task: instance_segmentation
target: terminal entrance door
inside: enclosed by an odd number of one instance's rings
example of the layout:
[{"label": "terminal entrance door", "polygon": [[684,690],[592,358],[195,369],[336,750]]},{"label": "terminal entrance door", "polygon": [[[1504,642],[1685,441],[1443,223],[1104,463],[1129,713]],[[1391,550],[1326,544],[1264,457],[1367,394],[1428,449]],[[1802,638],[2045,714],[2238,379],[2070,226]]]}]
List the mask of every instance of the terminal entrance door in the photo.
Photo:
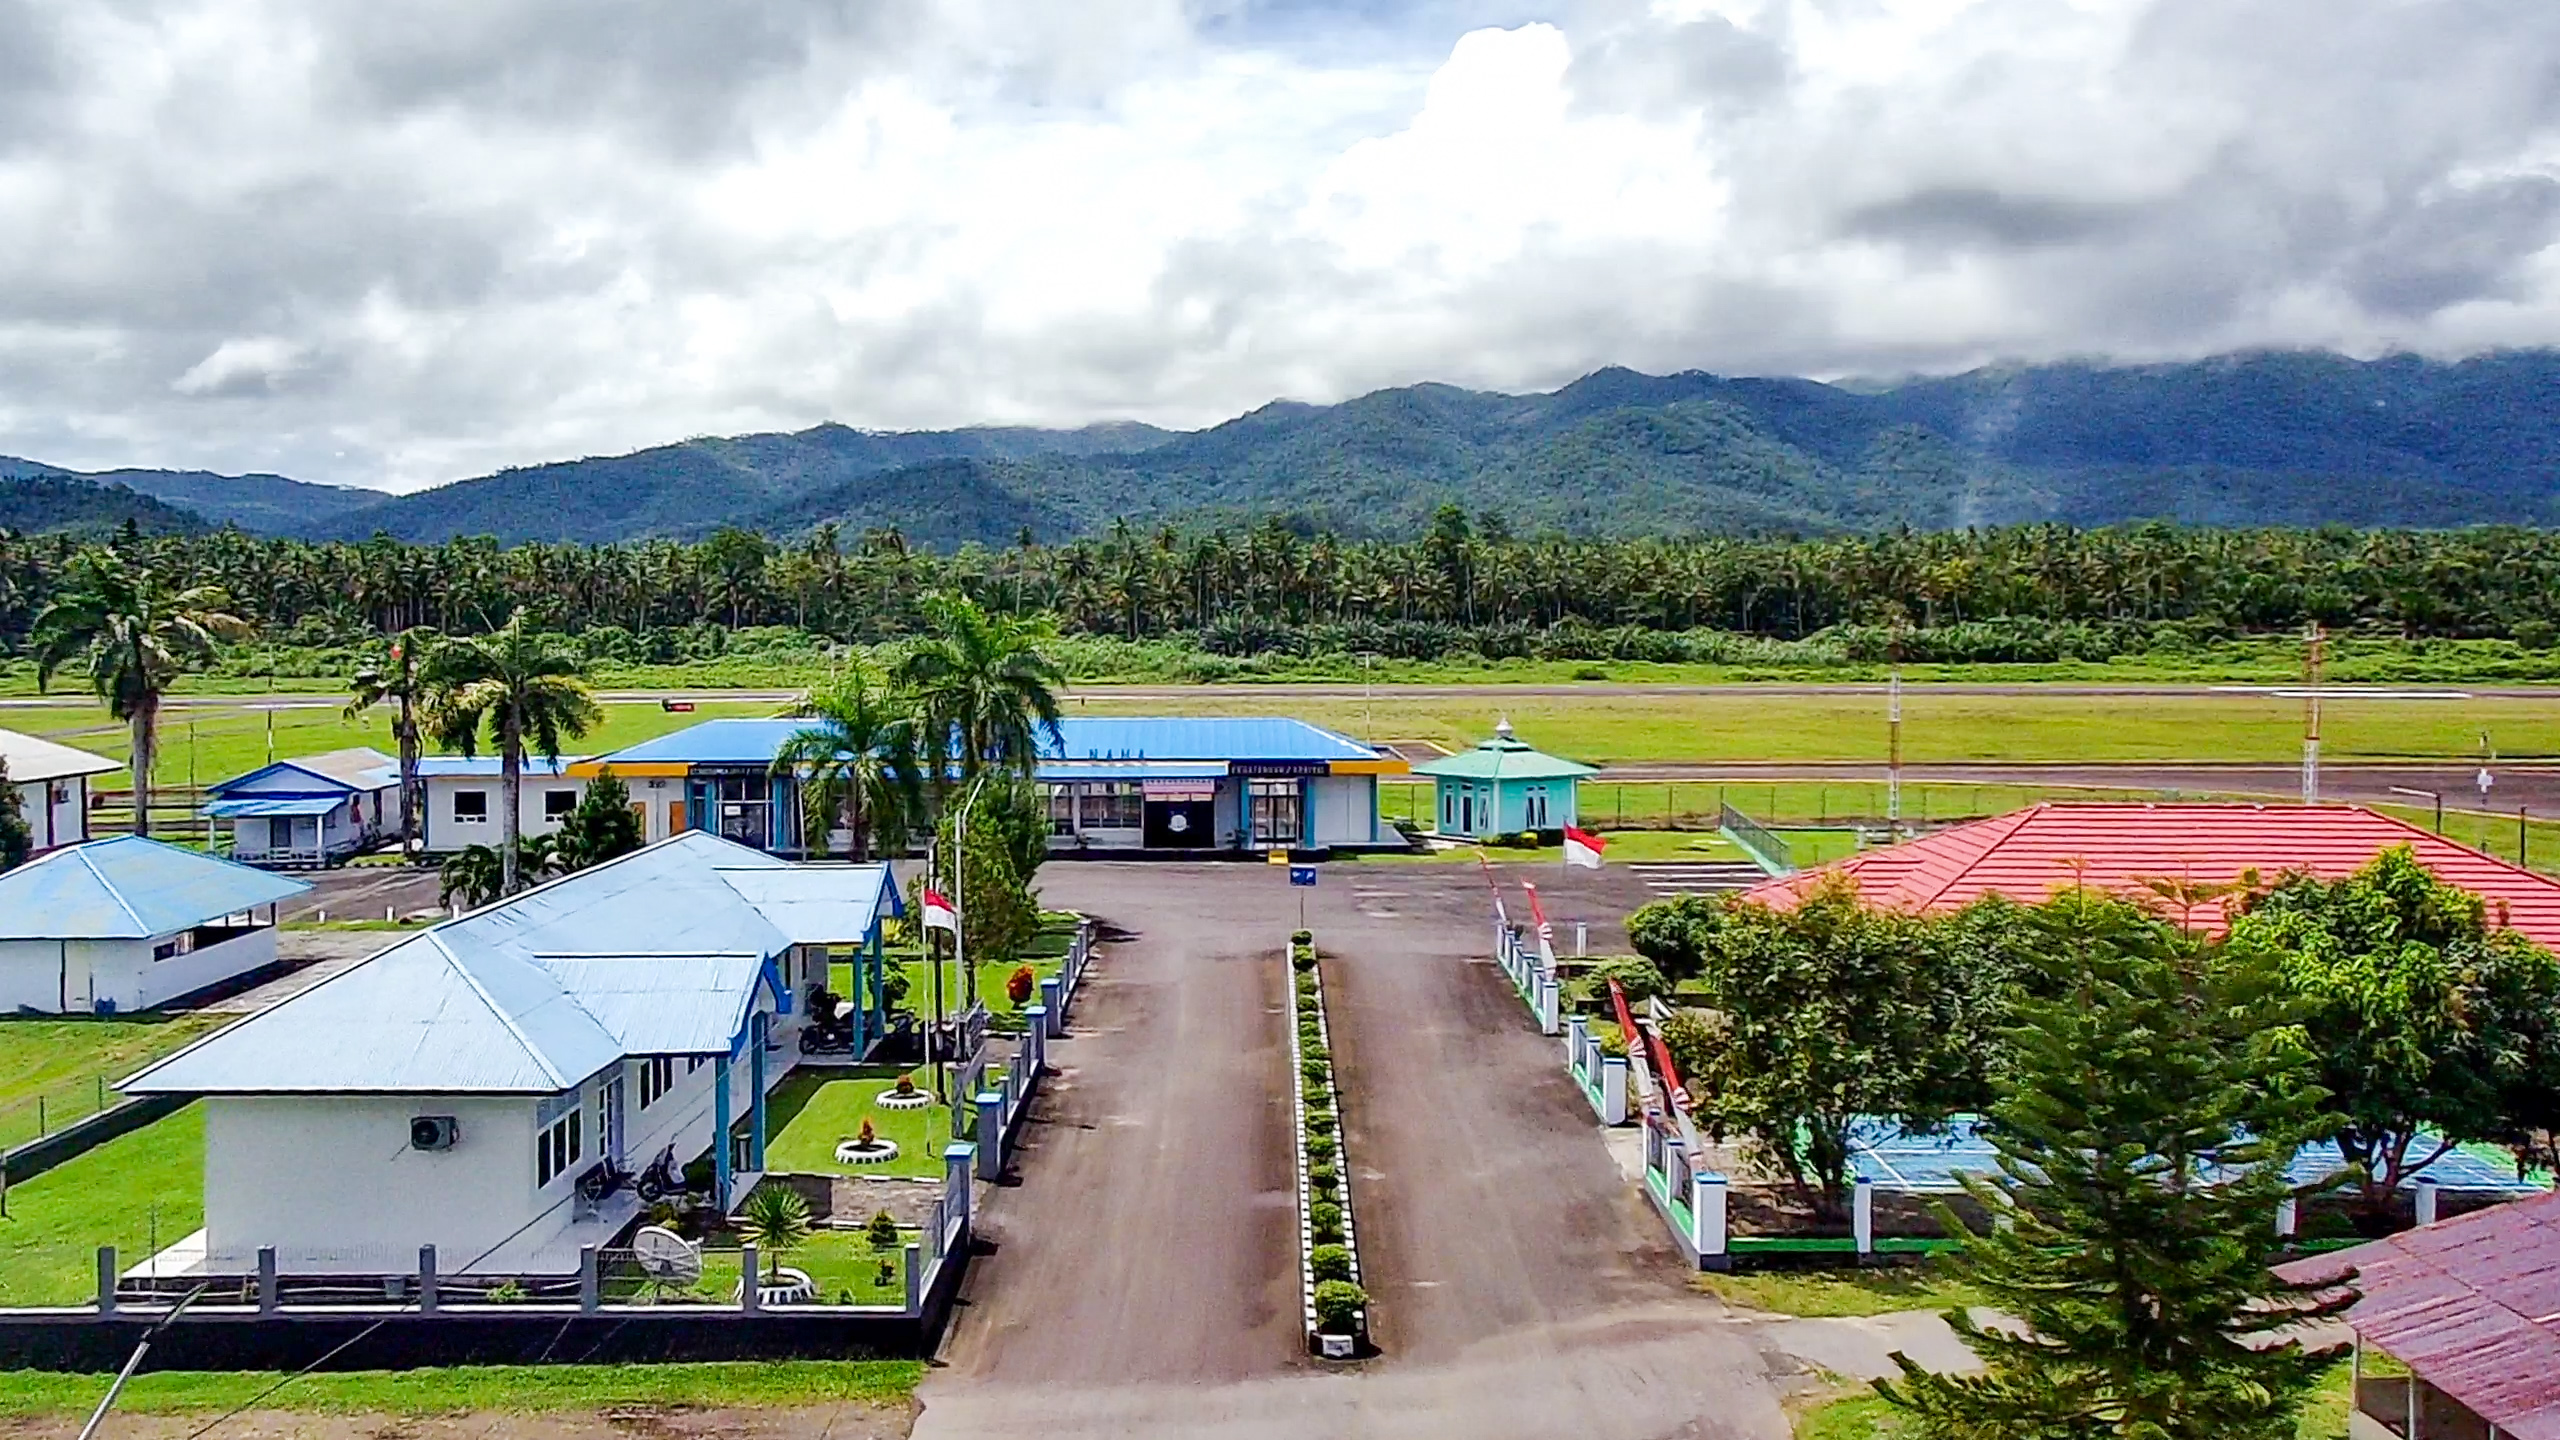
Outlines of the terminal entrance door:
[{"label": "terminal entrance door", "polygon": [[1191,786],[1149,781],[1144,792],[1142,845],[1151,849],[1206,849],[1216,845],[1213,784]]}]

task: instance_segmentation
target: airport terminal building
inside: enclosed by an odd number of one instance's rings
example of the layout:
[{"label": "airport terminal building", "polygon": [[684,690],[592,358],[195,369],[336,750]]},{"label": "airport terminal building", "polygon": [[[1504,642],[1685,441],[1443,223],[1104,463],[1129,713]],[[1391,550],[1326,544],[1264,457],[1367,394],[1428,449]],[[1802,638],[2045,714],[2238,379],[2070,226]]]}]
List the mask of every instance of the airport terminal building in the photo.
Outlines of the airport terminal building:
[{"label": "airport terminal building", "polygon": [[[1294,719],[1257,717],[1070,717],[1045,744],[1034,774],[1047,800],[1053,851],[1200,854],[1403,846],[1402,837],[1379,820],[1378,777],[1408,772],[1407,762],[1392,753]],[[777,854],[804,855],[828,850],[827,837],[807,835],[795,776],[773,773],[772,759],[804,720],[716,719],[568,767],[570,776],[588,778],[609,766],[631,789],[653,840],[683,829],[700,829]]]}]

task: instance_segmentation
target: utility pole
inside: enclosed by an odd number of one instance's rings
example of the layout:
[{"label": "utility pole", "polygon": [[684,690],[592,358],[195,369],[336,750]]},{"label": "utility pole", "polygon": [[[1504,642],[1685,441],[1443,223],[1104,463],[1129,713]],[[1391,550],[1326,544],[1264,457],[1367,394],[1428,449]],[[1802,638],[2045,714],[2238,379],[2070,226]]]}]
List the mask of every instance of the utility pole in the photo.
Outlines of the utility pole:
[{"label": "utility pole", "polygon": [[1886,803],[1888,826],[1888,844],[1900,837],[1902,747],[1901,664],[1902,652],[1901,625],[1897,618],[1890,641],[1892,666],[1888,689],[1888,770]]},{"label": "utility pole", "polygon": [[2321,702],[2320,688],[2323,666],[2324,632],[2315,619],[2306,628],[2306,646],[2305,733],[2301,776],[2302,804],[2313,805],[2320,802],[2319,754],[2320,750]]}]

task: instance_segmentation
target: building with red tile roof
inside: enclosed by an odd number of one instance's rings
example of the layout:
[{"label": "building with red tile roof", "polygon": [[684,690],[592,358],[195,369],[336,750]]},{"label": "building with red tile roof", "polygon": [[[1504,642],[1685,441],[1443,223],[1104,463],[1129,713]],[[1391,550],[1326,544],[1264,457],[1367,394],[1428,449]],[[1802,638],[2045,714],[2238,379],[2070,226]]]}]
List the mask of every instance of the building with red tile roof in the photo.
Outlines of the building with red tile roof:
[{"label": "building with red tile roof", "polygon": [[[2077,884],[2125,894],[2158,894],[2162,887],[2208,889],[2300,870],[2328,880],[2350,875],[2387,850],[2405,845],[2437,879],[2484,897],[2492,916],[2544,946],[2560,950],[2560,882],[2369,809],[2326,805],[2050,803],[1966,824],[1764,883],[1746,893],[1748,899],[1785,909],[1830,874],[1848,875],[1868,904],[1916,913],[1952,911],[1994,892],[2020,903],[2036,903]],[[2192,928],[2216,934],[2228,924],[2221,900],[2192,902],[2183,918]]]}]

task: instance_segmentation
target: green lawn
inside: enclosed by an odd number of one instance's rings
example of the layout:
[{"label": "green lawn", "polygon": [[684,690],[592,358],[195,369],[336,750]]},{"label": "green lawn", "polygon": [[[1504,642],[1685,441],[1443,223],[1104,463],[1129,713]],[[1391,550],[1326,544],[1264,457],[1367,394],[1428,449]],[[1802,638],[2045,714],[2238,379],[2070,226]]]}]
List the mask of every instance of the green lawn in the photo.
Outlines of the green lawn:
[{"label": "green lawn", "polygon": [[[1020,1010],[1008,993],[1008,982],[1020,964],[1030,964],[1039,980],[1059,974],[1066,949],[1065,942],[1053,942],[1045,934],[1035,941],[1023,961],[972,964],[978,994],[994,1017],[1018,1017]],[[916,951],[900,951],[893,947],[887,953],[909,980],[905,1004],[923,1018],[932,1016],[934,972],[939,970],[945,1014],[956,1014],[964,1008],[959,966],[946,957],[929,968]],[[829,986],[840,994],[851,993],[851,968],[849,962],[838,962],[831,967]],[[1027,1003],[1039,1003],[1039,993],[1036,984]]]},{"label": "green lawn", "polygon": [[[1884,1440],[1910,1434],[1893,1405],[1863,1387],[1803,1410],[1795,1420],[1795,1440]],[[2344,1440],[2351,1401],[2352,1368],[2343,1361],[2327,1372],[2301,1412],[2296,1430],[2297,1440]]]},{"label": "green lawn", "polygon": [[[221,1412],[256,1399],[257,1408],[335,1414],[439,1415],[471,1411],[515,1413],[595,1409],[618,1405],[787,1406],[856,1403],[903,1406],[924,1374],[919,1361],[856,1360],[461,1367],[412,1370],[313,1373],[263,1394],[282,1377],[274,1372],[153,1372],[136,1376],[118,1400],[118,1411],[137,1413]],[[12,1371],[0,1373],[0,1415],[84,1414],[95,1406],[111,1376]]]},{"label": "green lawn", "polygon": [[116,1244],[120,1266],[128,1268],[148,1258],[154,1240],[164,1248],[202,1227],[203,1111],[192,1105],[151,1125],[104,1144],[7,1191],[7,1220],[0,1220],[0,1305],[76,1305],[96,1298],[96,1247]]},{"label": "green lawn", "polygon": [[[951,1124],[948,1110],[933,1106],[909,1110],[882,1109],[873,1100],[895,1086],[895,1072],[867,1071],[863,1078],[827,1078],[825,1072],[805,1067],[785,1079],[768,1098],[767,1168],[776,1172],[837,1175],[864,1173],[938,1178],[945,1172],[941,1153]],[[899,1145],[899,1157],[882,1165],[854,1167],[837,1164],[833,1155],[839,1141],[855,1138],[867,1118],[878,1135]],[[917,1084],[930,1088],[930,1075],[918,1074]]]},{"label": "green lawn", "polygon": [[1978,1291],[1924,1264],[1839,1271],[1760,1270],[1698,1276],[1697,1287],[1732,1306],[1789,1315],[1813,1317],[1856,1317],[1914,1310],[1938,1311],[1987,1303]]},{"label": "green lawn", "polygon": [[37,1138],[40,1126],[48,1133],[120,1100],[111,1084],[217,1027],[228,1017],[154,1014],[110,1019],[68,1018],[62,1019],[0,1018],[0,1150]]}]

